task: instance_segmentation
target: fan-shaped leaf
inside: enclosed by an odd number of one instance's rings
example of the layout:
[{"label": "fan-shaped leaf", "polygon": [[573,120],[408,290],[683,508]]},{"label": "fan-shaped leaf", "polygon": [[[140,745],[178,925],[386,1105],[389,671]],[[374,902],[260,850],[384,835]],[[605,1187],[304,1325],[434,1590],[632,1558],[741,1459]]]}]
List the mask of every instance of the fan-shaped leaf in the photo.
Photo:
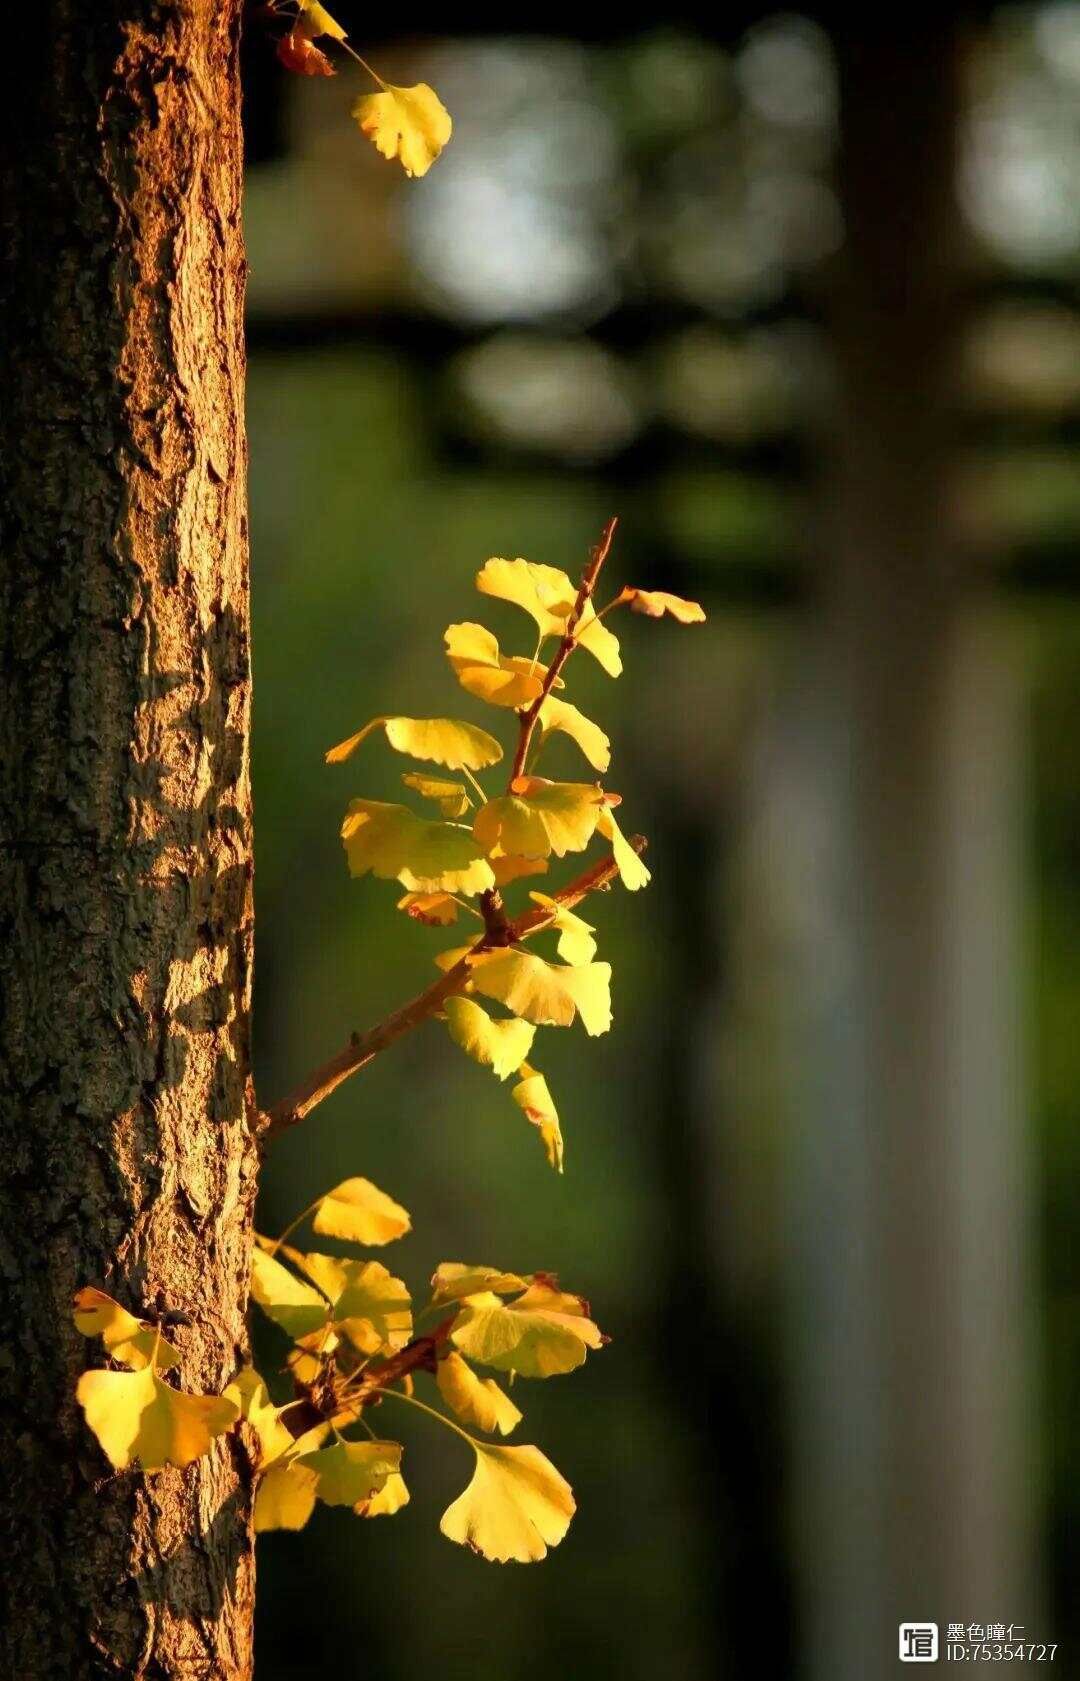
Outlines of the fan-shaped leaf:
[{"label": "fan-shaped leaf", "polygon": [[346,1260],[322,1254],[308,1254],[301,1257],[302,1267],[332,1302],[334,1323],[362,1353],[370,1355],[386,1350],[395,1351],[404,1346],[412,1334],[411,1298],[404,1284],[379,1263]]},{"label": "fan-shaped leaf", "polygon": [[597,950],[593,927],[548,895],[532,890],[529,895],[537,904],[551,913],[551,925],[558,933],[557,952],[570,965],[584,965],[591,961]]},{"label": "fan-shaped leaf", "polygon": [[543,1378],[571,1371],[585,1362],[587,1348],[599,1349],[605,1338],[588,1315],[588,1305],[582,1299],[536,1281],[512,1303],[466,1303],[450,1331],[453,1344],[469,1358],[498,1370],[515,1372],[525,1377]]},{"label": "fan-shaped leaf", "polygon": [[317,0],[299,0],[300,15],[295,26],[298,32],[309,38],[327,35],[340,41],[346,40],[346,31]]},{"label": "fan-shaped leaf", "polygon": [[536,777],[521,777],[514,780],[511,793],[488,801],[475,815],[473,832],[488,854],[497,848],[503,854],[545,857],[554,852],[557,856],[586,849],[595,831],[605,799],[604,792],[593,784],[555,782]]},{"label": "fan-shaped leaf", "polygon": [[560,1174],[564,1170],[564,1144],[558,1115],[544,1076],[525,1063],[520,1070],[524,1077],[511,1091],[511,1096],[531,1123],[538,1128],[551,1166]]},{"label": "fan-shaped leaf", "polygon": [[368,1246],[379,1246],[402,1237],[412,1228],[408,1212],[366,1178],[352,1177],[338,1185],[320,1200],[314,1213],[313,1224],[315,1232]]},{"label": "fan-shaped leaf", "polygon": [[[477,698],[498,706],[517,708],[528,704],[540,695],[544,673],[537,661],[522,657],[501,655],[496,637],[484,627],[471,621],[450,625],[445,633],[447,657],[462,686]],[[560,679],[555,686],[563,687]]]},{"label": "fan-shaped leaf", "polygon": [[515,1294],[525,1289],[531,1282],[531,1275],[519,1275],[484,1266],[461,1263],[441,1263],[432,1278],[433,1296],[430,1304],[432,1308],[454,1301],[460,1301],[477,1294]]},{"label": "fan-shaped leaf", "polygon": [[409,88],[384,84],[384,92],[364,96],[355,103],[351,112],[362,132],[368,136],[381,154],[388,159],[398,157],[407,176],[420,177],[426,173],[451,138],[452,124],[450,116],[429,84],[422,83]]},{"label": "fan-shaped leaf", "polygon": [[615,860],[623,885],[630,891],[636,891],[648,884],[651,879],[651,873],[628,842],[617,824],[610,807],[605,807],[598,818],[597,831],[611,842]]},{"label": "fan-shaped leaf", "polygon": [[610,742],[603,730],[589,719],[574,705],[549,695],[543,702],[538,715],[543,739],[557,731],[566,734],[576,743],[591,765],[600,773],[606,772],[610,764]]},{"label": "fan-shaped leaf", "polygon": [[84,1371],[75,1390],[88,1424],[114,1468],[121,1470],[138,1463],[145,1472],[158,1471],[168,1464],[184,1467],[207,1452],[214,1438],[234,1424],[240,1412],[235,1402],[222,1396],[199,1396],[183,1394],[165,1383],[150,1366],[136,1372]]},{"label": "fan-shaped leaf", "polygon": [[[328,750],[325,756],[327,763],[338,763],[348,759],[365,738],[381,727],[389,744],[399,753],[454,769],[478,770],[497,763],[504,756],[500,743],[487,732],[467,722],[449,719],[416,719],[399,716],[381,716],[372,720],[355,734]],[[450,784],[451,788],[465,792],[460,784]]]},{"label": "fan-shaped leaf", "polygon": [[697,603],[666,592],[642,590],[626,586],[621,593],[622,599],[629,602],[632,611],[652,617],[660,617],[666,614],[684,624],[704,622],[706,618],[703,608]]},{"label": "fan-shaped leaf", "polygon": [[251,1295],[262,1310],[292,1337],[297,1338],[319,1330],[330,1318],[330,1306],[318,1292],[298,1278],[275,1257],[257,1244],[252,1253]]},{"label": "fan-shaped leaf", "polygon": [[400,1444],[385,1441],[339,1442],[300,1456],[298,1463],[314,1472],[317,1478],[316,1497],[331,1506],[347,1506],[356,1510],[384,1487],[389,1477],[400,1470],[402,1450]]},{"label": "fan-shaped leaf", "polygon": [[403,806],[362,799],[351,801],[341,832],[351,873],[358,877],[370,871],[381,879],[396,879],[410,891],[429,892],[441,890],[474,894],[492,887],[495,879],[478,843],[468,829],[455,824],[421,819]]},{"label": "fan-shaped leaf", "polygon": [[489,1433],[510,1434],[523,1416],[493,1379],[480,1379],[458,1353],[450,1352],[436,1366],[436,1381],[443,1399],[459,1418]]},{"label": "fan-shaped leaf", "polygon": [[[477,575],[476,584],[481,592],[513,603],[531,615],[541,636],[563,635],[578,592],[565,573],[558,569],[520,559],[490,559]],[[575,643],[589,650],[609,675],[617,677],[622,669],[618,640],[596,616],[591,601],[586,601],[575,634]]]},{"label": "fan-shaped leaf", "polygon": [[535,1446],[505,1447],[473,1441],[477,1462],[471,1483],[443,1515],[439,1528],[448,1539],[466,1545],[490,1560],[527,1562],[539,1560],[565,1536],[576,1508],[571,1488],[555,1467]]},{"label": "fan-shaped leaf", "polygon": [[359,1516],[366,1518],[373,1518],[380,1515],[393,1515],[409,1503],[410,1495],[403,1478],[399,1472],[391,1472],[382,1488],[366,1501],[354,1508]]},{"label": "fan-shaped leaf", "polygon": [[280,1529],[295,1531],[303,1529],[315,1506],[318,1477],[308,1466],[292,1461],[279,1460],[269,1466],[257,1484],[254,1507],[254,1528],[257,1533]]},{"label": "fan-shaped leaf", "polygon": [[73,1317],[76,1328],[85,1336],[100,1336],[110,1358],[134,1370],[141,1370],[152,1363],[160,1370],[167,1370],[180,1362],[180,1352],[152,1327],[132,1315],[105,1293],[90,1286],[77,1291],[73,1301]]},{"label": "fan-shaped leaf", "polygon": [[491,1068],[500,1080],[504,1080],[520,1066],[530,1049],[535,1030],[529,1023],[516,1019],[502,1021],[494,1020],[476,1003],[462,997],[450,997],[444,1005],[450,1037],[473,1059]]},{"label": "fan-shaped leaf", "polygon": [[280,1418],[286,1409],[273,1404],[264,1381],[253,1367],[242,1369],[224,1390],[224,1398],[232,1402],[238,1409],[240,1418],[250,1424],[256,1435],[259,1445],[259,1464],[264,1467],[294,1449],[294,1438]]},{"label": "fan-shaped leaf", "polygon": [[570,1026],[578,1013],[587,1033],[593,1036],[606,1032],[611,1026],[610,984],[611,966],[605,962],[575,966],[551,964],[531,953],[511,949],[479,954],[471,969],[471,985],[478,991],[505,1004],[511,1011],[538,1025]]},{"label": "fan-shaped leaf", "polygon": [[438,805],[441,815],[449,821],[463,817],[472,806],[472,802],[463,783],[416,773],[404,773],[401,778],[403,783]]}]

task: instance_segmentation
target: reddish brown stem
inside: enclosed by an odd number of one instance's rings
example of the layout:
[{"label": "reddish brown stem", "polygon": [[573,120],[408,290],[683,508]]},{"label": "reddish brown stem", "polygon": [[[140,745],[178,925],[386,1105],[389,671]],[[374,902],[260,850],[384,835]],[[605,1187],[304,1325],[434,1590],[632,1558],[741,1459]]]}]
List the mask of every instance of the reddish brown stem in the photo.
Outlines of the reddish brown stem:
[{"label": "reddish brown stem", "polygon": [[[293,1091],[263,1115],[263,1138],[272,1137],[301,1121],[341,1083],[409,1031],[434,1015],[448,998],[464,991],[470,980],[469,958],[463,958],[419,995],[364,1034],[354,1034],[344,1048],[317,1069]],[[614,856],[609,853],[552,896],[559,905],[570,909],[593,891],[606,889],[619,872]],[[505,931],[497,941],[485,935],[470,950],[475,953],[499,946],[514,946],[551,921],[550,910],[537,906],[505,924]],[[640,854],[648,845],[643,835],[630,836],[629,845]]]},{"label": "reddish brown stem", "polygon": [[585,569],[573,608],[567,619],[565,632],[545,673],[540,693],[519,716],[519,737],[508,785],[509,789],[523,773],[532,737],[544,702],[548,697],[576,644],[576,632],[587,604],[594,593],[601,569],[609,554],[618,524],[618,516],[613,516],[607,523]]}]

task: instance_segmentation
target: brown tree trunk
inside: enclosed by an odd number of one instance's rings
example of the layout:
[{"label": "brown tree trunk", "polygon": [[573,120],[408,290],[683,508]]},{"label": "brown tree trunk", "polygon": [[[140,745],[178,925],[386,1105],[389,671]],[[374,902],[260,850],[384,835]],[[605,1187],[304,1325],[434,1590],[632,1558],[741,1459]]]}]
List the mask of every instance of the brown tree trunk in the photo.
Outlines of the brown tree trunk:
[{"label": "brown tree trunk", "polygon": [[49,0],[5,19],[0,309],[2,588],[0,707],[0,1513],[7,1606],[0,1638],[3,1677],[244,1677],[250,1674],[253,1583],[249,1463],[232,1434],[186,1472],[112,1475],[73,1402],[78,1371],[101,1356],[71,1328],[70,1295],[81,1284],[103,1286],[136,1312],[186,1315],[169,1335],[182,1350],[181,1387],[220,1390],[244,1354],[250,1223],[256,1168],[248,1045],[251,908],[247,607],[237,0]]}]

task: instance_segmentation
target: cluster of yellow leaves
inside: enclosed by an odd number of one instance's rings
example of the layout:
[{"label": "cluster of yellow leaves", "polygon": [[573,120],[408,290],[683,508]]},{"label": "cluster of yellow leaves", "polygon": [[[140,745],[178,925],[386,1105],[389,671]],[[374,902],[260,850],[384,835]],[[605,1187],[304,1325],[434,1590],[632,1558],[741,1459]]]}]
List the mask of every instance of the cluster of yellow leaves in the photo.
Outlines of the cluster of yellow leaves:
[{"label": "cluster of yellow leaves", "polygon": [[317,0],[297,0],[298,9],[288,32],[278,43],[277,56],[287,69],[305,76],[332,76],[336,69],[315,41],[324,36],[335,41],[370,73],[382,91],[359,98],[352,107],[352,116],[384,158],[398,158],[408,177],[423,177],[451,138],[452,122],[434,90],[426,82],[406,88],[387,83],[347,45],[347,32]]},{"label": "cluster of yellow leaves", "polygon": [[[379,716],[327,752],[327,762],[341,763],[378,730],[394,750],[465,775],[471,784],[415,772],[403,775],[405,785],[438,807],[439,818],[423,817],[407,807],[364,798],[351,801],[341,832],[351,873],[396,880],[407,890],[397,904],[413,919],[429,926],[450,926],[462,912],[478,915],[466,901],[549,869],[550,861],[586,851],[597,834],[610,844],[620,878],[629,891],[646,886],[651,874],[614,819],[620,797],[593,781],[553,780],[536,774],[536,763],[552,736],[567,736],[599,776],[610,768],[611,744],[601,728],[558,694],[564,680],[540,658],[544,642],[554,638],[564,652],[583,647],[612,678],[623,670],[618,639],[564,571],[521,559],[491,558],[475,576],[478,592],[524,611],[540,637],[534,656],[503,653],[493,631],[470,620],[449,625],[445,634],[447,660],[462,689],[475,699],[518,716],[519,746],[505,791],[487,794],[475,776],[504,759],[498,739],[464,720]],[[595,930],[552,895],[533,893],[530,898],[546,915],[532,918],[528,937],[550,930],[555,936],[556,963],[521,948],[476,940],[441,954],[437,961],[446,970],[467,962],[460,995],[446,1001],[445,1021],[453,1042],[502,1080],[519,1075],[510,1096],[539,1133],[551,1166],[562,1171],[564,1152],[558,1114],[543,1075],[527,1063],[537,1026],[569,1027],[579,1017],[588,1035],[604,1034],[611,1026],[610,965],[596,961]],[[625,588],[608,604],[692,624],[705,617],[699,605],[666,593]],[[474,1001],[477,993],[505,1008],[510,1016],[496,1019]]]}]

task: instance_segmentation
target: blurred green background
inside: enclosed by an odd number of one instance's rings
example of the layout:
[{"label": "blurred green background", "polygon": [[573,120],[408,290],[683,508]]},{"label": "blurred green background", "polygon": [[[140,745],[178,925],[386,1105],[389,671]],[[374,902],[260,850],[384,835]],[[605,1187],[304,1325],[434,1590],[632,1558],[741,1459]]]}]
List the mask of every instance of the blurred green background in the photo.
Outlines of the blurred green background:
[{"label": "blurred green background", "polygon": [[[453,143],[423,182],[407,182],[348,123],[361,73],[313,84],[285,77],[263,25],[248,30],[250,369],[258,932],[255,1074],[263,1103],[426,983],[449,936],[402,921],[391,885],[349,881],[337,832],[350,796],[394,797],[400,765],[374,741],[343,768],[324,766],[324,749],[381,711],[491,719],[459,690],[441,655],[445,624],[481,616],[514,651],[532,651],[529,623],[471,588],[486,557],[523,555],[576,573],[609,514],[623,518],[610,579],[675,590],[706,604],[706,627],[623,619],[624,679],[571,667],[569,695],[611,734],[624,828],[649,835],[653,886],[587,907],[615,973],[612,1035],[546,1034],[542,1058],[567,1134],[566,1176],[557,1179],[505,1091],[431,1024],[370,1066],[273,1147],[259,1219],[270,1234],[338,1178],[364,1173],[410,1208],[415,1231],[383,1258],[420,1293],[440,1259],[551,1269],[589,1296],[612,1345],[572,1378],[523,1389],[524,1430],[568,1475],[580,1502],[568,1539],[541,1567],[489,1566],[439,1537],[438,1514],[469,1477],[467,1455],[419,1416],[400,1419],[412,1504],[396,1518],[365,1523],[320,1508],[303,1538],[273,1535],[260,1543],[259,1674],[267,1681],[320,1675],[671,1678],[892,1675],[896,1645],[878,1646],[845,1561],[895,1526],[886,1484],[861,1483],[863,1444],[890,1429],[873,1381],[852,1383],[836,1301],[868,1286],[850,1193],[830,1202],[853,1160],[840,1117],[858,1010],[833,1009],[808,1078],[804,999],[848,961],[817,860],[834,823],[814,711],[827,677],[832,521],[846,416],[842,323],[854,172],[843,148],[866,143],[866,124],[843,122],[852,77],[873,104],[908,99],[925,63],[956,65],[956,105],[943,146],[957,213],[945,410],[951,438],[936,527],[972,582],[980,683],[1006,687],[1010,728],[987,745],[977,724],[960,762],[1000,761],[1016,864],[974,876],[960,911],[974,930],[1018,920],[1020,954],[984,1016],[1014,1097],[993,1138],[950,1129],[949,1085],[928,1120],[958,1153],[945,1226],[970,1231],[974,1265],[1015,1309],[998,1348],[955,1357],[961,1440],[950,1443],[946,1392],[924,1465],[929,1479],[973,1441],[1012,1385],[1009,1464],[971,1462],[971,1494],[998,1479],[1010,1563],[981,1565],[969,1536],[903,1615],[1027,1624],[1027,1638],[1062,1641],[1059,1674],[1076,1668],[1080,1267],[1077,1263],[1080,957],[1080,476],[1080,5],[1063,3],[947,13],[914,37],[847,39],[837,20],[783,13],[600,22],[528,13],[494,33],[416,16],[413,40],[339,6],[357,45],[392,82],[432,81],[455,118]],[[1000,1232],[963,1190],[968,1165],[998,1154],[1003,1136],[1022,1170],[989,1188],[1004,1199]],[[875,1314],[926,1256],[904,1222]],[[854,1487],[832,1499],[834,1457],[851,1441]],[[552,774],[581,774],[572,745],[552,749]],[[963,1256],[951,1313],[969,1324]],[[899,228],[900,249],[921,262],[919,227]],[[916,1349],[907,1378],[915,1411],[925,1384]]]}]

